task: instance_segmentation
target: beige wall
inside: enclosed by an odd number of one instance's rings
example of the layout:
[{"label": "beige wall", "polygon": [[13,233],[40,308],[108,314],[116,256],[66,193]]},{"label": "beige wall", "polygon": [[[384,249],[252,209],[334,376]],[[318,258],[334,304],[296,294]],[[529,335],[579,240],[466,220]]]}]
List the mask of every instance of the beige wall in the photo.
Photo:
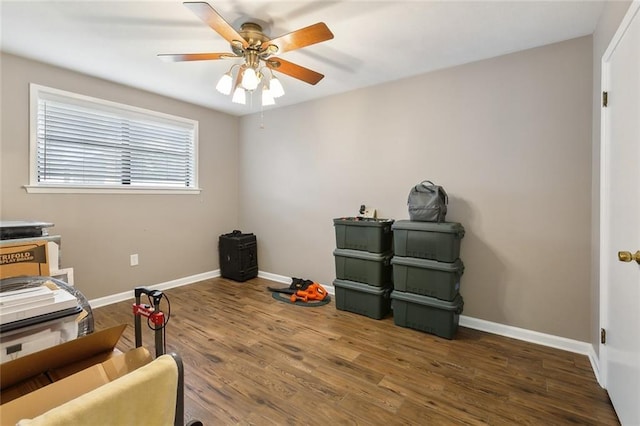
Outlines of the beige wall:
[{"label": "beige wall", "polygon": [[592,178],[592,241],[591,262],[592,268],[591,293],[592,297],[591,316],[591,341],[597,353],[599,351],[600,329],[600,322],[599,318],[600,310],[599,262],[600,227],[599,225],[600,215],[600,131],[601,95],[601,63],[602,57],[627,10],[631,2],[618,0],[606,2],[593,37],[593,122],[592,167],[593,171]]},{"label": "beige wall", "polygon": [[[207,109],[3,53],[1,59],[2,126],[1,135],[1,220],[41,220],[56,223],[51,233],[62,235],[62,258],[64,267],[75,267],[75,284],[89,300],[130,290],[139,285],[151,285],[218,269],[217,237],[222,233],[229,232],[237,225],[238,197],[237,163],[238,118]],[[198,120],[199,124],[199,175],[202,194],[196,195],[27,194],[23,187],[29,180],[29,130],[28,112],[29,86],[31,82],[77,93]],[[129,255],[138,252],[140,263],[138,267],[129,267]]]},{"label": "beige wall", "polygon": [[[449,220],[461,221],[468,230],[461,249],[466,268],[462,281],[466,315],[597,344],[599,293],[597,277],[600,58],[630,2],[608,2],[594,36],[568,41],[266,113],[262,130],[258,114],[242,119],[6,54],[2,54],[1,213],[2,219],[39,219],[57,223],[53,231],[63,236],[63,266],[75,266],[77,285],[90,299],[217,269],[217,235],[238,227],[258,235],[260,270],[284,275],[312,278],[329,284],[334,279],[332,217],[354,215],[361,202],[377,207],[381,216],[406,219],[406,196],[411,185],[426,177],[442,183],[451,194]],[[28,182],[28,82],[41,84],[196,119],[200,121],[200,196],[152,196],[27,194],[21,186]],[[128,267],[129,253],[140,254],[140,267]],[[588,87],[592,86],[594,109],[589,113]],[[591,247],[591,267],[585,266],[584,255]]]},{"label": "beige wall", "polygon": [[407,219],[406,199],[410,187],[425,178],[444,185],[450,196],[448,220],[461,222],[468,232],[462,242],[461,257],[466,266],[461,288],[465,303],[464,315],[582,341],[591,340],[591,306],[589,253],[591,241],[591,186],[592,38],[588,36],[290,107],[265,112],[263,129],[258,114],[242,118],[240,134],[240,226],[244,231],[257,233],[260,270],[288,276],[304,277],[330,284],[335,277],[332,251],[336,243],[331,218],[354,215],[361,203],[376,207],[381,218]]}]

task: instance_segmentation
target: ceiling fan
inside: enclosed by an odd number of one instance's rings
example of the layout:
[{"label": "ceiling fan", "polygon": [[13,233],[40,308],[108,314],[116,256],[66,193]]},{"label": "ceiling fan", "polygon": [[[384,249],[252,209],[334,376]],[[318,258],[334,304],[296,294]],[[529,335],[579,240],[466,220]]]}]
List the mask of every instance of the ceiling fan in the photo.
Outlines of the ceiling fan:
[{"label": "ceiling fan", "polygon": [[[234,102],[244,103],[245,91],[251,92],[256,89],[265,76],[263,72],[265,67],[270,71],[269,81],[263,81],[263,105],[273,104],[273,98],[281,96],[284,92],[280,83],[271,71],[277,71],[312,85],[316,84],[325,76],[317,72],[272,55],[301,48],[332,39],[334,36],[325,23],[321,22],[272,39],[265,35],[261,26],[254,22],[246,22],[241,25],[240,31],[236,31],[229,23],[206,2],[184,2],[183,4],[210,27],[230,43],[232,52],[214,53],[158,54],[159,58],[170,62],[229,59],[243,59],[242,64],[236,64],[218,81],[217,89],[228,96],[234,88]],[[233,84],[233,70],[238,67],[235,82]]]}]

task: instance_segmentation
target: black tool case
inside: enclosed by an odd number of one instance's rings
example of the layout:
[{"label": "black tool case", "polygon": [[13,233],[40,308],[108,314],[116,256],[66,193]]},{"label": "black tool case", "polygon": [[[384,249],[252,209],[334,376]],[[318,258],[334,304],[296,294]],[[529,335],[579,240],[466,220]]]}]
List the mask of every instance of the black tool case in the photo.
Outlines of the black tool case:
[{"label": "black tool case", "polygon": [[235,230],[231,233],[219,236],[219,258],[221,274],[222,277],[242,282],[255,277],[258,275],[257,244],[256,237],[253,233],[243,233],[239,230]]}]

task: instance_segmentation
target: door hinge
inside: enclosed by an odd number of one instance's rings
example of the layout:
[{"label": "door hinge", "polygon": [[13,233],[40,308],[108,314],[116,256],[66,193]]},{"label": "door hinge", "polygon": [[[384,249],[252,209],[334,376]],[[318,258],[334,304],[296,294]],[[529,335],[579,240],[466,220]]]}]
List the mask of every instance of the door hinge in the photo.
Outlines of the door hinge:
[{"label": "door hinge", "polygon": [[606,330],[603,328],[601,328],[600,336],[601,340],[601,343],[604,344],[606,343]]},{"label": "door hinge", "polygon": [[607,107],[608,105],[608,92],[604,91],[602,93],[602,105],[603,107]]}]

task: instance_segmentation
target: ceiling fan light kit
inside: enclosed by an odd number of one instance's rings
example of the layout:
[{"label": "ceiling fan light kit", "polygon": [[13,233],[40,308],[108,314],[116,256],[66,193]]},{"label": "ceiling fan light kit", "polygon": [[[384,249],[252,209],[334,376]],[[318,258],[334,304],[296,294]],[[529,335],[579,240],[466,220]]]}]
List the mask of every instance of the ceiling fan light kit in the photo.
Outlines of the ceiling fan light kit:
[{"label": "ceiling fan light kit", "polygon": [[[264,34],[260,25],[250,22],[243,23],[239,32],[230,25],[206,2],[184,2],[185,6],[216,32],[229,42],[233,53],[159,54],[160,59],[172,61],[185,61],[231,59],[241,59],[243,63],[236,63],[221,77],[216,86],[216,91],[229,96],[233,90],[232,102],[246,105],[246,92],[253,93],[262,85],[261,98],[261,106],[274,105],[275,99],[284,95],[284,89],[279,79],[274,76],[273,71],[277,71],[312,85],[316,84],[325,76],[314,71],[293,63],[271,56],[279,52],[283,53],[332,39],[333,35],[326,25],[321,22],[272,39]],[[233,70],[238,67],[234,85]]]}]

